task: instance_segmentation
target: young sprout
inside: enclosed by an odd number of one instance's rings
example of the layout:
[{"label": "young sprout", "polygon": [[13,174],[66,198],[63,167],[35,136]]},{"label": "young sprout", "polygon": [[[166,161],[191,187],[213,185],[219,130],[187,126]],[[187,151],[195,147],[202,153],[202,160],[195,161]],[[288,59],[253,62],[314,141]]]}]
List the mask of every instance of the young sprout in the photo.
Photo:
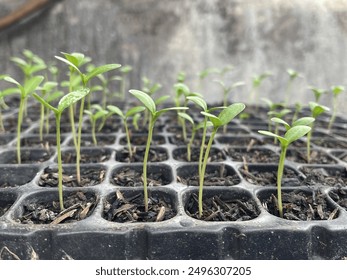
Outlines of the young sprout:
[{"label": "young sprout", "polygon": [[127,122],[129,117],[131,117],[145,110],[146,108],[142,106],[138,106],[131,108],[124,114],[117,106],[109,105],[108,104],[107,108],[110,112],[116,114],[121,117],[125,130],[126,135],[127,143],[129,154],[129,158],[131,158],[133,157],[133,153],[131,145],[129,129],[128,128]]},{"label": "young sprout", "polygon": [[122,101],[123,100],[125,99],[126,85],[126,76],[133,70],[132,66],[128,65],[124,65],[119,69],[121,73],[121,75],[116,77],[116,79],[120,81],[119,95]]},{"label": "young sprout", "polygon": [[[83,84],[83,88],[87,88],[88,82],[95,77],[106,72],[119,68],[122,65],[118,64],[108,64],[99,66],[94,68],[85,74],[78,68],[82,65],[90,61],[90,58],[85,58],[83,54],[77,53],[67,54],[69,53],[62,53],[66,58],[55,56],[55,57],[69,66],[70,70],[70,81],[73,73],[77,72]],[[76,151],[76,168],[77,180],[80,184],[80,152],[81,142],[82,124],[84,109],[85,97],[81,97],[80,102],[78,127],[78,131],[77,138],[74,134],[74,119],[73,106],[70,106],[70,119]],[[72,89],[72,86],[69,88]]]},{"label": "young sprout", "polygon": [[[253,76],[251,93],[250,94],[250,100],[254,102],[256,104],[260,103],[258,101],[259,98],[258,95],[259,95],[258,91],[263,81],[267,78],[273,75],[271,73],[267,71],[268,72],[266,72],[262,74]],[[255,105],[257,106],[259,105]]]},{"label": "young sprout", "polygon": [[[320,115],[325,112],[330,110],[328,107],[321,105],[315,102],[309,102],[309,106],[311,113],[311,117],[315,119]],[[311,127],[311,129],[307,135],[307,163],[310,163],[311,159],[311,153],[310,149],[311,145],[311,138],[314,124],[312,122]]]},{"label": "young sprout", "polygon": [[[0,132],[4,132],[5,130],[5,128],[3,122],[2,113],[2,109],[7,109],[8,107],[5,102],[4,99],[5,97],[14,93],[19,93],[19,89],[17,88],[9,88],[2,91],[0,91]],[[0,80],[4,80],[3,79],[8,76],[6,75],[0,75]]]},{"label": "young sprout", "polygon": [[[219,84],[222,87],[223,91],[223,106],[226,107],[228,103],[228,96],[232,91],[234,88],[239,87],[244,85],[246,84],[242,81],[235,82],[235,83],[230,86],[226,86],[224,82],[220,80],[215,80],[215,82]],[[223,133],[226,133],[227,127],[228,126],[224,126],[223,129]]]},{"label": "young sprout", "polygon": [[315,120],[312,118],[302,118],[301,121],[298,120],[290,126],[288,123],[278,118],[271,119],[277,123],[281,123],[285,125],[286,129],[286,133],[282,136],[276,134],[269,131],[259,130],[258,132],[264,135],[273,137],[278,139],[281,149],[280,159],[279,160],[277,174],[277,197],[278,209],[280,217],[283,217],[282,194],[281,190],[283,173],[284,169],[284,166],[286,155],[287,150],[290,144],[295,141],[306,135],[311,129],[308,125],[308,123],[311,123]]},{"label": "young sprout", "polygon": [[[284,118],[283,117],[291,112],[289,109],[283,108],[285,109],[283,109],[279,111],[269,111],[268,114],[270,117],[280,118]],[[278,134],[278,123],[275,123],[275,128],[274,133],[277,134]],[[277,144],[277,138],[274,138],[274,143]],[[269,131],[271,131],[270,128]]]},{"label": "young sprout", "polygon": [[141,115],[142,114],[138,113],[134,115],[132,119],[132,125],[134,126],[135,130],[136,131],[140,130],[139,129],[139,125],[138,124],[140,117],[141,119]]},{"label": "young sprout", "polygon": [[301,74],[296,71],[292,69],[287,69],[287,72],[289,76],[289,79],[286,87],[285,96],[285,104],[288,104],[291,91],[293,83],[296,78],[298,78],[302,77]]},{"label": "young sprout", "polygon": [[199,217],[203,216],[202,215],[203,209],[203,188],[206,168],[209,156],[209,153],[215,136],[219,128],[227,124],[243,111],[245,109],[245,105],[242,103],[235,103],[225,108],[220,112],[218,116],[214,115],[210,113],[205,110],[200,113],[208,118],[212,124],[213,128],[212,133],[209,139],[204,155],[204,159],[201,167],[201,171],[199,175],[199,194],[198,198],[199,212]]},{"label": "young sprout", "polygon": [[96,131],[96,124],[97,120],[104,117],[109,113],[108,111],[101,108],[96,108],[92,106],[91,105],[91,109],[97,109],[95,113],[91,110],[84,110],[84,113],[88,115],[89,116],[92,127],[92,137],[94,145],[97,146]]},{"label": "young sprout", "polygon": [[320,102],[320,98],[321,98],[323,94],[327,92],[325,89],[316,88],[316,87],[311,86],[309,87],[308,87],[312,92],[313,93],[315,98],[315,102],[318,103]]},{"label": "young sprout", "polygon": [[176,78],[177,83],[184,83],[186,78],[186,73],[182,71],[180,71],[177,75],[177,80]]},{"label": "young sprout", "polygon": [[204,80],[205,78],[211,74],[216,74],[220,73],[220,70],[217,68],[207,68],[203,70],[198,74],[200,81]]},{"label": "young sprout", "polygon": [[293,122],[297,119],[299,114],[301,111],[303,106],[302,105],[300,102],[296,102],[294,106],[295,106],[295,111],[293,116],[292,121]]},{"label": "young sprout", "polygon": [[56,122],[56,144],[57,148],[58,166],[58,185],[59,199],[60,209],[64,211],[63,190],[63,186],[62,182],[63,176],[62,164],[61,151],[61,145],[60,128],[61,116],[64,110],[80,100],[86,96],[89,92],[89,88],[85,88],[69,93],[61,98],[58,104],[58,107],[54,107],[48,103],[48,102],[38,95],[34,93],[33,96],[42,104],[53,112],[55,116]]},{"label": "young sprout", "polygon": [[34,76],[28,79],[24,85],[21,84],[10,76],[8,76],[4,77],[5,82],[6,81],[16,85],[18,87],[20,94],[20,101],[18,114],[17,131],[17,161],[19,165],[21,162],[21,138],[20,140],[21,134],[21,128],[23,120],[24,108],[27,99],[32,92],[34,92],[43,80],[45,78],[42,76]]},{"label": "young sprout", "polygon": [[333,95],[333,109],[331,117],[329,122],[328,129],[329,130],[331,130],[332,126],[335,121],[338,108],[338,98],[337,100],[338,95],[339,95],[346,89],[342,86],[333,86],[331,89],[331,91]]},{"label": "young sprout", "polygon": [[276,103],[271,101],[270,99],[266,98],[262,98],[262,102],[263,100],[266,104],[268,108],[268,114],[267,114],[269,118],[268,121],[268,131],[271,131],[272,129],[271,115],[270,112],[274,112],[277,109],[285,106],[284,105],[283,103]]},{"label": "young sprout", "polygon": [[143,167],[143,173],[144,193],[144,197],[145,211],[148,212],[148,202],[147,179],[147,165],[150,146],[152,139],[153,131],[155,123],[159,116],[166,112],[173,110],[185,110],[189,108],[185,107],[175,107],[165,108],[158,111],[155,103],[151,97],[147,94],[141,91],[137,90],[130,90],[129,92],[137,98],[144,106],[150,113],[150,118],[148,128],[148,135],[146,147],[144,156]]},{"label": "young sprout", "polygon": [[[178,112],[178,114],[180,117],[185,119],[192,124],[192,133],[189,141],[187,145],[187,161],[190,162],[191,160],[191,147],[195,139],[196,132],[200,129],[204,127],[204,122],[202,122],[198,124],[196,124],[191,116],[184,112]],[[206,126],[208,127],[212,126],[212,124],[211,122],[207,122]]]},{"label": "young sprout", "polygon": [[[142,91],[146,93],[150,96],[152,97],[162,86],[161,84],[153,82],[146,77],[143,77],[142,80],[143,84],[142,89]],[[149,115],[148,111],[146,109],[142,124],[143,124],[144,127],[148,121]],[[161,100],[158,101],[161,102]]]}]

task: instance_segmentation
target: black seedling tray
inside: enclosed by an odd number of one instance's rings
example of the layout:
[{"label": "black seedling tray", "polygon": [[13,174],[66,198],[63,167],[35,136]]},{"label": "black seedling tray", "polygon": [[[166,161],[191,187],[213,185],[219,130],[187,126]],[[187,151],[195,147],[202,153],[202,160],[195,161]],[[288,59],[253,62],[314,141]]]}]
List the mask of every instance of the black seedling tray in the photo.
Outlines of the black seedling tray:
[{"label": "black seedling tray", "polygon": [[[273,140],[259,135],[256,130],[266,128],[267,122],[261,118],[233,121],[225,134],[220,130],[215,140],[212,153],[218,155],[208,164],[207,172],[218,173],[227,178],[221,186],[205,186],[203,195],[207,198],[216,195],[222,199],[247,201],[257,209],[257,217],[249,220],[229,221],[203,221],[190,217],[185,210],[193,194],[197,194],[198,188],[190,178],[198,169],[196,161],[188,163],[178,159],[178,155],[185,151],[185,146],[174,144],[179,133],[171,128],[169,122],[172,117],[162,118],[159,130],[155,133],[151,148],[159,152],[163,159],[149,164],[149,171],[160,176],[164,183],[159,186],[149,186],[150,197],[154,200],[160,198],[174,209],[174,218],[158,222],[142,222],[124,223],[108,221],[105,216],[105,204],[114,202],[117,190],[125,197],[142,196],[142,186],[129,182],[129,186],[118,186],[113,177],[125,169],[142,171],[142,162],[129,163],[123,161],[122,152],[125,147],[125,135],[118,121],[116,130],[106,129],[98,135],[98,147],[93,147],[87,118],[84,123],[82,155],[92,155],[92,160],[82,161],[82,174],[97,171],[90,183],[84,187],[64,187],[65,194],[81,191],[86,195],[95,197],[96,206],[88,217],[80,221],[55,225],[26,224],[20,223],[23,207],[31,202],[51,201],[59,199],[56,187],[40,186],[41,175],[57,167],[54,134],[46,135],[43,146],[38,140],[38,121],[31,122],[22,134],[22,153],[27,159],[20,165],[15,164],[16,149],[16,135],[12,132],[0,135],[0,210],[0,242],[1,258],[41,259],[254,259],[347,259],[347,212],[343,200],[347,198],[346,175],[347,159],[345,135],[341,135],[341,128],[347,128],[346,122],[339,123],[329,132],[318,126],[313,137],[312,150],[324,155],[322,162],[307,165],[300,157],[300,151],[305,148],[305,141],[300,141],[289,151],[286,166],[295,176],[284,180],[283,193],[296,192],[324,200],[333,213],[330,220],[316,220],[306,221],[286,220],[268,212],[266,201],[272,194],[276,195],[275,183],[256,184],[253,177],[262,172],[276,172],[279,148],[272,144]],[[69,131],[64,129],[62,147],[65,173],[74,173],[75,165],[68,160],[74,157],[74,150]],[[321,182],[309,177],[312,170],[321,177],[332,176],[333,180]],[[133,133],[135,144],[147,135]],[[4,118],[13,118],[13,114],[5,114]],[[259,160],[251,159],[258,154]],[[252,173],[248,179],[245,172]],[[275,160],[266,160],[269,155]]]}]

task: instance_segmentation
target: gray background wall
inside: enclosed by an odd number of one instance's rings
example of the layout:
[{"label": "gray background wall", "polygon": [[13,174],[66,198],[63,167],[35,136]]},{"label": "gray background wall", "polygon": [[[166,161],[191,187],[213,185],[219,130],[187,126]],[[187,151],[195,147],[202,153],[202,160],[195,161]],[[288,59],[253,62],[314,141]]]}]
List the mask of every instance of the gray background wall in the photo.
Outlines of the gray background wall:
[{"label": "gray background wall", "polygon": [[[192,89],[203,92],[209,102],[221,98],[221,92],[212,81],[205,81],[201,90],[198,86],[197,73],[207,67],[222,67],[227,64],[234,64],[235,70],[226,76],[225,82],[229,83],[243,79],[248,85],[234,93],[235,100],[248,102],[252,76],[268,70],[272,71],[275,75],[262,84],[261,95],[277,100],[281,99],[288,77],[285,69],[292,68],[302,73],[304,78],[297,81],[293,88],[292,102],[299,100],[306,102],[314,97],[307,88],[307,84],[325,88],[338,84],[347,85],[347,0],[322,0],[318,1],[306,0],[194,0],[65,0],[57,3],[53,7],[31,21],[11,30],[0,34],[0,73],[12,73],[16,70],[8,60],[8,56],[19,55],[24,48],[30,49],[45,59],[50,60],[61,51],[76,51],[83,52],[94,59],[95,64],[110,63],[131,64],[135,69],[131,75],[131,88],[140,88],[140,77],[146,76],[165,85],[161,93],[171,92],[171,88],[178,72],[184,70],[188,75],[188,83]],[[24,0],[0,0],[0,16],[5,14]],[[347,102],[347,93],[340,97],[342,111]],[[326,105],[330,105],[327,96],[323,100]]]}]

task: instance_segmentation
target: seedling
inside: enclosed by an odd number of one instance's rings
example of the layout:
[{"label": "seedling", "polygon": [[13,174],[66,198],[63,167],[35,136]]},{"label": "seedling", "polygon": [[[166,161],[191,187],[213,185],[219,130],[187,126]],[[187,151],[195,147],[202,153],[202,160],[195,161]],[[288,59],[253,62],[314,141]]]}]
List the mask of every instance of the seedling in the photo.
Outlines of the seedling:
[{"label": "seedling", "polygon": [[203,194],[203,188],[206,168],[210,150],[215,136],[219,128],[227,124],[243,111],[245,109],[245,105],[242,103],[235,103],[225,108],[220,112],[218,116],[214,115],[210,113],[206,112],[206,110],[202,111],[201,114],[208,118],[213,125],[213,129],[207,145],[206,150],[204,155],[204,159],[201,167],[201,171],[199,175],[199,195],[198,199],[199,209],[199,217],[203,216],[202,215],[203,209],[203,200],[202,202]]},{"label": "seedling", "polygon": [[268,112],[267,114],[269,118],[268,123],[268,131],[272,131],[272,124],[271,119],[272,117],[270,112],[274,112],[279,108],[284,107],[284,104],[282,103],[276,103],[271,101],[270,99],[266,98],[262,98],[262,102],[263,100],[266,104],[268,108]]},{"label": "seedling", "polygon": [[[83,54],[77,53],[67,54],[69,53],[62,53],[66,58],[55,56],[55,57],[69,66],[70,72],[70,81],[74,72],[78,73],[82,82],[84,88],[86,88],[89,81],[93,78],[99,75],[118,68],[122,65],[118,64],[108,64],[100,66],[94,68],[90,71],[85,74],[78,68],[82,65],[86,63],[91,60],[89,58],[85,58]],[[83,96],[80,100],[80,107],[78,127],[78,132],[77,136],[73,134],[76,151],[76,168],[77,180],[80,184],[80,152],[81,142],[82,124],[84,109],[85,98]],[[70,106],[70,119],[72,128],[72,132],[74,132],[74,119],[73,106]],[[70,84],[70,90],[72,87]]]},{"label": "seedling", "polygon": [[[161,84],[153,82],[146,77],[143,77],[142,80],[143,84],[142,89],[142,91],[146,93],[150,96],[152,97],[162,86]],[[145,126],[148,120],[149,116],[149,114],[147,110],[146,109],[142,124]],[[161,101],[162,100],[159,100],[159,104]],[[157,101],[156,102],[157,104]]]},{"label": "seedling", "polygon": [[84,110],[84,113],[88,115],[89,116],[92,127],[92,137],[94,145],[97,146],[96,131],[96,124],[97,120],[104,117],[109,113],[108,111],[98,107],[95,109],[97,109],[94,113],[92,110],[96,108],[92,106],[91,105],[91,110]]},{"label": "seedling", "polygon": [[145,110],[146,108],[142,106],[139,106],[131,108],[124,114],[117,106],[109,105],[108,104],[107,108],[110,112],[116,114],[121,117],[125,129],[126,135],[127,143],[129,154],[129,158],[132,158],[133,154],[132,148],[131,146],[130,135],[127,123],[129,117],[131,117]]},{"label": "seedling", "polygon": [[132,124],[134,127],[135,131],[138,131],[139,130],[139,126],[138,124],[140,117],[141,119],[141,114],[138,113],[134,115],[132,119]]},{"label": "seedling", "polygon": [[129,73],[133,70],[132,66],[128,65],[124,65],[119,69],[121,73],[121,75],[120,76],[116,76],[115,79],[119,81],[119,96],[123,101],[125,98],[126,86],[126,78]]},{"label": "seedling", "polygon": [[333,95],[333,111],[329,122],[328,129],[329,130],[331,130],[332,126],[333,125],[335,121],[338,108],[338,95],[340,95],[343,91],[344,93],[345,88],[342,86],[333,86],[331,89],[331,91]]},{"label": "seedling", "polygon": [[35,76],[31,78],[30,77],[24,85],[23,85],[11,77],[7,76],[3,78],[6,81],[16,85],[18,87],[20,94],[20,101],[18,114],[17,131],[17,161],[19,165],[21,162],[21,128],[23,120],[24,107],[27,99],[30,94],[35,91],[42,81],[43,81],[44,77],[42,76]]},{"label": "seedling", "polygon": [[[287,130],[283,136],[278,135],[269,131],[259,130],[258,132],[266,136],[274,137],[279,141],[281,149],[280,159],[279,160],[277,174],[277,201],[278,205],[279,215],[283,218],[282,194],[282,180],[286,155],[287,150],[290,144],[295,141],[306,135],[312,128],[307,125],[301,125],[299,120],[291,126],[286,122],[282,120],[277,118],[271,119],[277,123],[281,123],[284,124]],[[308,119],[301,122],[305,124],[307,122],[313,121]]]},{"label": "seedling", "polygon": [[318,103],[319,103],[321,98],[323,94],[327,92],[325,89],[315,88],[317,87],[310,86],[309,88],[313,93],[315,98],[315,102]]},{"label": "seedling", "polygon": [[273,73],[267,72],[264,73],[259,75],[255,75],[253,78],[252,83],[252,87],[250,95],[250,100],[258,104],[259,94],[258,92],[261,85],[265,79],[273,75],[271,74]]},{"label": "seedling", "polygon": [[223,106],[227,106],[228,102],[228,96],[232,91],[234,89],[241,86],[245,85],[246,84],[242,81],[239,81],[234,83],[230,86],[226,86],[224,82],[221,80],[213,80],[217,83],[222,87],[223,93]]},{"label": "seedling", "polygon": [[[190,137],[190,139],[187,145],[187,161],[190,162],[191,160],[191,147],[195,139],[196,132],[200,129],[204,127],[204,122],[202,122],[198,124],[196,124],[191,116],[184,112],[178,112],[178,115],[182,118],[186,119],[192,126],[192,133]],[[212,124],[211,122],[207,122],[206,126],[208,127],[212,126]]]},{"label": "seedling", "polygon": [[285,96],[285,104],[288,104],[289,99],[293,83],[296,78],[298,78],[302,77],[302,75],[296,71],[292,69],[287,69],[287,72],[289,76],[289,79],[286,87]]},{"label": "seedling", "polygon": [[89,92],[89,88],[85,88],[69,93],[61,98],[58,104],[58,107],[54,107],[48,103],[48,102],[38,95],[34,93],[33,96],[42,104],[54,113],[56,121],[56,143],[58,162],[58,182],[59,202],[61,211],[64,210],[63,191],[63,186],[62,182],[63,176],[62,164],[61,151],[61,145],[60,128],[61,116],[64,110],[68,108],[86,96]]},{"label": "seedling", "polygon": [[[309,102],[309,107],[311,111],[311,117],[315,119],[320,115],[325,112],[331,110],[327,107],[322,105],[320,105],[315,102]],[[307,135],[307,162],[310,163],[311,159],[311,153],[310,149],[311,145],[311,138],[313,130],[314,125],[313,122],[311,125],[311,129]]]},{"label": "seedling", "polygon": [[153,131],[155,123],[159,116],[166,112],[173,110],[185,110],[189,108],[185,107],[175,107],[165,108],[157,111],[156,105],[153,99],[147,94],[141,91],[137,90],[130,90],[129,92],[133,95],[143,104],[150,114],[150,118],[148,128],[148,134],[146,147],[144,156],[143,167],[143,173],[144,193],[144,197],[145,211],[148,212],[148,202],[147,179],[147,165],[150,146],[152,139]]},{"label": "seedling", "polygon": [[[277,118],[283,118],[283,117],[291,112],[289,109],[283,108],[285,109],[283,109],[279,111],[270,111],[268,112],[268,116],[274,117]],[[274,132],[276,134],[278,134],[278,123],[275,123],[275,127]],[[274,138],[274,143],[277,144],[277,138]],[[271,131],[270,128],[269,131]]]},{"label": "seedling", "polygon": [[297,119],[299,114],[301,111],[303,106],[302,105],[300,102],[296,102],[294,106],[295,107],[295,111],[293,116],[292,121],[293,122]]}]

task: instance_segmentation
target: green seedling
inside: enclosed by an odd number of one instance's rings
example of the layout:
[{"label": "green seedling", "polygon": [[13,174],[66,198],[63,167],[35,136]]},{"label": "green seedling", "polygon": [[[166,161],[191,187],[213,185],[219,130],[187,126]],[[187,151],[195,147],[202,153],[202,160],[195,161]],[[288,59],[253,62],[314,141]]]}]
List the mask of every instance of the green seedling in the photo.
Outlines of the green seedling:
[{"label": "green seedling", "polygon": [[207,68],[205,69],[198,73],[198,75],[201,82],[203,80],[207,77],[212,74],[219,74],[220,72],[221,71],[217,68]]},{"label": "green seedling", "polygon": [[310,89],[314,95],[315,101],[317,103],[319,103],[322,96],[324,94],[327,92],[325,89],[316,88],[316,87],[311,86],[307,88]]},{"label": "green seedling", "polygon": [[176,83],[184,83],[186,78],[186,73],[182,71],[180,71],[177,75],[176,81],[178,82]]},{"label": "green seedling", "polygon": [[333,109],[332,113],[328,126],[328,130],[331,130],[333,124],[334,124],[336,117],[336,116],[338,109],[338,97],[343,91],[344,93],[345,88],[342,86],[333,86],[331,89],[331,91],[333,95]]},{"label": "green seedling", "polygon": [[[99,75],[118,68],[122,66],[119,64],[108,64],[96,67],[91,70],[85,74],[81,72],[79,67],[86,63],[90,61],[90,59],[79,53],[74,53],[70,54],[61,52],[66,58],[55,56],[55,57],[69,66],[70,72],[70,81],[74,73],[78,73],[83,85],[83,88],[87,88],[88,82]],[[82,97],[80,101],[78,128],[78,132],[77,137],[74,129],[74,119],[73,106],[70,106],[70,119],[76,151],[76,168],[77,180],[80,184],[80,152],[81,142],[82,124],[84,109],[85,97]],[[70,84],[70,90],[72,87]]]},{"label": "green seedling", "polygon": [[61,117],[64,110],[79,101],[86,96],[89,92],[89,88],[84,88],[67,94],[61,98],[58,104],[58,107],[54,107],[48,103],[48,102],[38,95],[34,93],[33,96],[42,104],[54,113],[56,121],[56,140],[58,163],[58,187],[59,197],[60,209],[64,211],[63,190],[63,183],[62,185],[63,174],[62,165],[61,148],[60,125],[61,121]]},{"label": "green seedling", "polygon": [[[285,108],[279,111],[270,111],[268,112],[268,116],[278,118],[283,118],[283,117],[291,112],[291,110]],[[278,123],[275,123],[275,127],[274,132],[276,134],[278,134]],[[274,143],[277,144],[277,138],[274,138]],[[270,128],[269,131],[271,131]]]},{"label": "green seedling", "polygon": [[301,103],[300,102],[296,102],[294,106],[295,107],[295,111],[293,115],[292,122],[293,122],[297,119],[299,114],[301,111],[303,107]]},{"label": "green seedling", "polygon": [[[263,100],[266,104],[268,108],[268,112],[273,112],[277,110],[279,108],[284,107],[284,104],[282,103],[276,103],[271,101],[270,99],[266,98],[262,98],[262,102]],[[268,131],[272,131],[271,113],[270,115],[269,113],[267,114],[269,118],[268,121]]]},{"label": "green seedling", "polygon": [[85,111],[83,112],[89,116],[92,127],[92,135],[93,143],[96,147],[97,146],[96,131],[96,123],[100,118],[104,118],[109,113],[108,111],[98,107],[97,106],[97,110],[94,112],[95,111],[91,111],[96,108],[92,106],[91,105],[91,110],[83,110]]},{"label": "green seedling", "polygon": [[289,79],[287,83],[285,94],[285,104],[288,104],[291,91],[294,80],[303,76],[298,72],[292,69],[287,69],[287,72],[289,76]]},{"label": "green seedling", "polygon": [[[309,102],[309,106],[311,113],[311,117],[315,119],[320,115],[330,110],[328,107],[321,105],[315,102]],[[314,126],[314,125],[312,122],[310,131],[307,135],[307,163],[310,163],[311,159],[311,153],[310,149],[311,145],[311,139]]]},{"label": "green seedling", "polygon": [[132,66],[128,65],[124,65],[119,69],[121,73],[122,74],[115,79],[119,80],[120,84],[119,92],[121,100],[124,100],[125,98],[125,94],[126,90],[127,82],[126,78],[129,73],[133,70]]},{"label": "green seedling", "polygon": [[128,128],[127,122],[129,117],[131,117],[145,110],[146,108],[142,106],[139,106],[131,108],[124,114],[117,106],[109,105],[107,107],[110,112],[116,114],[121,117],[125,129],[126,135],[127,143],[129,154],[129,158],[131,158],[133,157],[133,153],[131,145],[129,129]]},{"label": "green seedling", "polygon": [[143,175],[144,191],[144,195],[145,211],[148,212],[148,202],[147,179],[147,165],[150,146],[152,139],[153,131],[155,123],[157,120],[163,113],[174,110],[185,110],[189,108],[185,107],[175,107],[165,108],[158,111],[154,101],[149,95],[141,91],[137,90],[130,90],[129,92],[139,100],[150,113],[150,118],[148,128],[148,134],[146,147],[144,156],[143,167]]},{"label": "green seedling", "polygon": [[[146,77],[143,77],[142,80],[143,84],[142,89],[142,91],[146,93],[150,96],[152,97],[162,86],[161,84],[153,82]],[[146,109],[142,124],[143,124],[144,127],[148,121],[149,115],[149,113]],[[158,105],[157,102],[161,102],[160,98],[159,100],[155,101],[156,103],[156,105]],[[165,101],[164,99],[163,101]]]},{"label": "green seedling", "polygon": [[41,76],[34,76],[28,79],[24,85],[21,84],[10,76],[8,76],[4,77],[5,82],[6,81],[16,85],[19,90],[20,96],[20,101],[18,114],[17,131],[17,161],[19,165],[21,162],[21,149],[20,145],[21,141],[20,136],[21,138],[21,128],[23,120],[24,108],[26,101],[30,94],[34,92],[41,83],[45,77]]},{"label": "green seedling", "polygon": [[141,114],[138,113],[134,115],[132,119],[132,124],[136,132],[137,131],[139,130],[139,125],[138,125],[140,117],[141,119]]},{"label": "green seedling", "polygon": [[[239,81],[234,83],[230,86],[226,86],[224,82],[220,80],[215,80],[215,82],[219,84],[222,88],[223,90],[223,106],[226,107],[228,103],[228,96],[232,91],[234,89],[241,86],[245,85],[246,84],[242,81]],[[227,126],[224,126],[223,129],[223,133],[226,133]]]},{"label": "green seedling", "polygon": [[208,118],[213,125],[213,129],[207,145],[206,150],[204,154],[204,159],[201,167],[201,171],[199,175],[199,194],[198,198],[199,210],[199,217],[202,217],[203,207],[203,188],[206,168],[209,156],[209,153],[215,136],[219,128],[227,124],[231,121],[245,109],[245,105],[242,103],[235,103],[223,109],[217,116],[208,112],[205,110],[200,113]]},{"label": "green seedling", "polygon": [[281,150],[280,158],[279,160],[277,174],[277,200],[279,213],[280,217],[283,217],[282,194],[282,181],[284,166],[287,150],[290,144],[295,141],[306,135],[311,129],[311,127],[307,125],[300,125],[300,123],[312,122],[312,118],[301,122],[299,120],[291,126],[286,122],[282,120],[277,118],[273,118],[273,121],[284,124],[287,130],[283,136],[278,135],[269,131],[259,130],[258,132],[263,135],[272,137],[277,138],[280,144]]},{"label": "green seedling", "polygon": [[[191,160],[191,147],[195,139],[195,136],[198,130],[203,128],[204,126],[204,122],[202,122],[198,124],[196,124],[191,116],[184,112],[178,112],[178,115],[182,118],[186,119],[192,126],[192,133],[190,137],[189,141],[187,144],[187,161],[190,162]],[[207,122],[206,126],[209,127],[213,126],[211,122]]]},{"label": "green seedling", "polygon": [[[50,103],[59,97],[63,94],[61,91],[56,90],[58,84],[59,83],[47,81],[49,82],[44,83],[42,87],[38,87],[38,90],[42,91],[41,92],[41,96],[49,103]],[[46,120],[46,131],[48,134],[49,126],[49,118],[48,120],[49,114],[49,110],[42,104],[41,103],[40,118],[39,129],[40,141],[44,140],[43,139],[43,133],[45,118]]]},{"label": "green seedling", "polygon": [[[259,89],[265,79],[270,77],[271,75],[272,77],[272,73],[268,72],[265,72],[265,73],[258,75],[253,76],[251,93],[250,94],[250,100],[254,102],[256,104],[260,103],[258,102],[259,96]],[[258,106],[257,104],[256,106]]]}]

